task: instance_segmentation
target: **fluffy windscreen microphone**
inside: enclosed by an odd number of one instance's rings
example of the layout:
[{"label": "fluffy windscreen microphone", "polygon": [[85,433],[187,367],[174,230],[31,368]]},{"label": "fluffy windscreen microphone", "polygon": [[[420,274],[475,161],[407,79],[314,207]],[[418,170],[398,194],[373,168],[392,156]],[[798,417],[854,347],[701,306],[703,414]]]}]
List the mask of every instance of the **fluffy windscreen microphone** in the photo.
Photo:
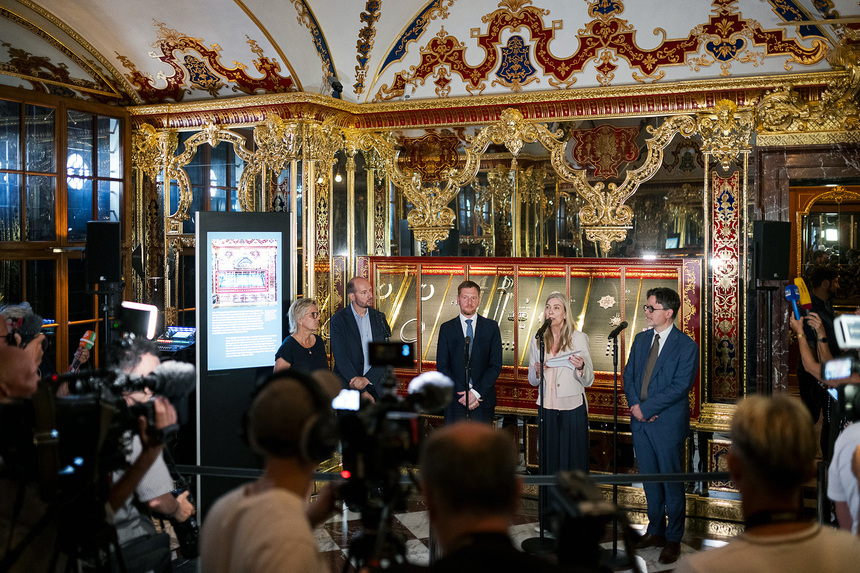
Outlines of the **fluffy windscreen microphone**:
[{"label": "fluffy windscreen microphone", "polygon": [[148,375],[139,377],[129,377],[129,381],[133,381],[135,387],[144,388],[149,388],[154,394],[164,396],[170,399],[178,399],[187,396],[196,386],[196,368],[190,364],[171,360],[163,362]]},{"label": "fluffy windscreen microphone", "polygon": [[454,382],[448,377],[436,371],[428,371],[415,378],[408,384],[408,396],[404,400],[418,410],[429,412],[441,410],[451,401],[453,394]]}]

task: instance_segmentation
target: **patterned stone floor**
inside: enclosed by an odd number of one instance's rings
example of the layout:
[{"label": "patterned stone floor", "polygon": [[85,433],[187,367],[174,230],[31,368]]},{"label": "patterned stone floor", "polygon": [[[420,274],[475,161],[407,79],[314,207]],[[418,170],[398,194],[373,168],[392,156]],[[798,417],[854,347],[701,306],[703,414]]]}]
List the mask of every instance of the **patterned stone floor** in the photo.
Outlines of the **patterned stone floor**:
[{"label": "patterned stone floor", "polygon": [[[396,512],[392,519],[392,531],[405,539],[405,553],[407,562],[418,565],[428,565],[430,557],[430,533],[426,510],[420,500],[413,500],[408,503],[407,512]],[[362,529],[360,515],[347,511],[332,518],[316,530],[319,546],[329,564],[331,573],[343,571],[351,541]],[[516,515],[510,531],[515,546],[519,547],[524,540],[538,535],[537,521],[532,511],[525,510],[522,514]],[[638,552],[637,559],[641,571],[658,572],[674,570],[675,565],[662,565],[658,563],[660,548],[650,548]],[[722,545],[726,540],[706,539],[689,533],[682,542],[682,556]],[[610,526],[601,546],[608,552],[612,551],[611,535],[612,531]],[[623,568],[616,571],[633,571],[629,568]],[[623,551],[623,545],[619,544],[619,549]],[[633,526],[641,530],[641,526]]]}]

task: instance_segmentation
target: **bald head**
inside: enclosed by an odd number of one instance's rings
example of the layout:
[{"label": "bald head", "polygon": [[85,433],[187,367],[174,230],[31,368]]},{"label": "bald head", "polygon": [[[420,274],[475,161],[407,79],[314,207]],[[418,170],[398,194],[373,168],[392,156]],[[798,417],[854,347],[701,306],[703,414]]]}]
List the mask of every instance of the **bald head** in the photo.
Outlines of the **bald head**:
[{"label": "bald head", "polygon": [[363,316],[365,309],[373,306],[373,293],[372,286],[369,281],[361,277],[353,277],[347,284],[347,296],[357,312]]},{"label": "bald head", "polygon": [[28,352],[13,346],[0,346],[0,398],[29,397],[36,392],[39,378],[37,365]]},{"label": "bald head", "polygon": [[515,472],[519,456],[510,437],[485,425],[472,422],[460,422],[442,428],[433,432],[425,444],[420,460],[422,485],[426,493],[441,510],[455,514],[486,515],[501,515],[515,512],[519,495],[519,481]]}]

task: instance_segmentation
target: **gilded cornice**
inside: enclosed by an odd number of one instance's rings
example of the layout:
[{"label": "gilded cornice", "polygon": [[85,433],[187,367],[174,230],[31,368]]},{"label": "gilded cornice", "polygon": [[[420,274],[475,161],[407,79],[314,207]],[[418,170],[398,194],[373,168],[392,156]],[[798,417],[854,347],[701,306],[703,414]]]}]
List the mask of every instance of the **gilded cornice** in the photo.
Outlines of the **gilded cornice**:
[{"label": "gilded cornice", "polygon": [[362,104],[340,100],[314,93],[298,92],[240,97],[222,100],[127,107],[132,117],[166,128],[168,114],[173,128],[198,127],[205,121],[235,125],[251,125],[264,121],[267,113],[275,111],[285,119],[312,118],[321,121],[332,115],[339,115],[338,124],[363,130],[381,130],[484,125],[496,122],[507,107],[516,106],[525,118],[545,122],[574,119],[663,116],[710,110],[721,100],[729,100],[740,108],[754,107],[763,97],[765,91],[789,85],[805,98],[816,100],[829,84],[849,81],[849,71],[813,73],[697,81],[667,84],[596,88],[417,101]]},{"label": "gilded cornice", "polygon": [[693,423],[696,428],[703,431],[728,432],[730,428],[730,423],[736,407],[734,404],[703,403],[700,414],[697,421]]},{"label": "gilded cornice", "polygon": [[28,0],[17,0],[18,3],[41,16],[61,30],[70,37],[83,48],[112,74],[114,83],[123,86],[126,95],[134,101],[139,103],[143,103],[143,101],[129,81],[103,56],[85,39],[58,18],[37,4]]}]

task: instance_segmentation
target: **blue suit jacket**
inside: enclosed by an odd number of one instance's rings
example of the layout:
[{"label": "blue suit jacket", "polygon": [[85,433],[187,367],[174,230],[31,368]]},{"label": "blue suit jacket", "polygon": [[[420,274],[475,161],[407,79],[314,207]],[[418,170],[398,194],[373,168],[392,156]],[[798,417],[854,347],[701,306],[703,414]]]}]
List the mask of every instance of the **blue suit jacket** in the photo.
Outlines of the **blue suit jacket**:
[{"label": "blue suit jacket", "polygon": [[[494,410],[496,403],[495,383],[502,370],[502,352],[500,330],[497,322],[476,314],[475,336],[472,342],[471,361],[471,376],[474,388],[481,396],[482,401],[479,408]],[[464,356],[465,348],[465,340],[459,316],[441,324],[437,345],[436,366],[437,370],[451,378],[455,383],[453,403],[460,397],[456,393],[464,390],[465,366]]]},{"label": "blue suit jacket", "polygon": [[[699,347],[691,338],[673,326],[655,365],[648,387],[648,398],[644,401],[640,400],[643,375],[653,339],[653,330],[648,330],[638,334],[634,339],[629,358],[624,371],[624,389],[629,407],[639,404],[643,415],[647,420],[657,415],[658,419],[650,423],[656,431],[663,427],[672,434],[681,433],[678,437],[683,440],[689,427],[689,403],[688,394],[694,383],[698,368]],[[631,427],[642,423],[631,416]]]},{"label": "blue suit jacket", "polygon": [[[340,377],[344,388],[348,388],[350,380],[355,377],[364,375],[364,357],[360,333],[350,304],[333,315],[330,321],[330,335],[331,349],[334,360],[334,373]],[[373,342],[380,342],[387,341],[390,336],[390,329],[384,314],[373,308],[368,308],[370,319]],[[386,370],[382,367],[374,366],[367,372],[366,377],[374,386],[378,384]],[[368,390],[373,396],[378,398],[375,387]]]}]

